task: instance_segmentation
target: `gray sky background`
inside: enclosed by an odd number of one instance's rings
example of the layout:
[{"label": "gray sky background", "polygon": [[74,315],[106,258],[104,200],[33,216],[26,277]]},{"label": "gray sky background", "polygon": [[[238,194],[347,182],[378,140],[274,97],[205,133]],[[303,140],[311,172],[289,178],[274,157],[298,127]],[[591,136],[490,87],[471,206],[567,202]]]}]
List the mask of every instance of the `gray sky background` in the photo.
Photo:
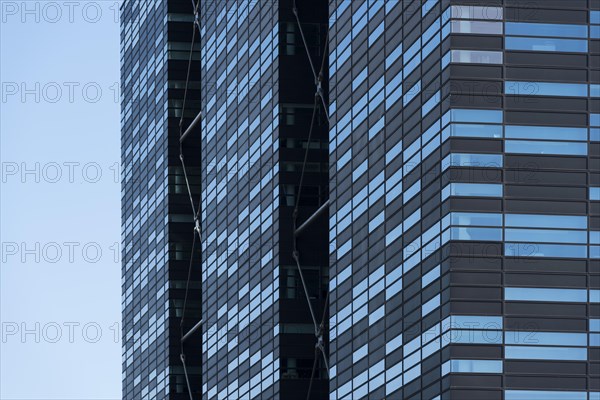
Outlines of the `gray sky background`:
[{"label": "gray sky background", "polygon": [[2,85],[0,118],[2,179],[0,192],[2,261],[0,272],[0,318],[2,325],[0,348],[0,399],[117,399],[121,397],[120,288],[120,109],[118,101],[119,64],[119,1],[10,1],[0,0],[0,80]]}]

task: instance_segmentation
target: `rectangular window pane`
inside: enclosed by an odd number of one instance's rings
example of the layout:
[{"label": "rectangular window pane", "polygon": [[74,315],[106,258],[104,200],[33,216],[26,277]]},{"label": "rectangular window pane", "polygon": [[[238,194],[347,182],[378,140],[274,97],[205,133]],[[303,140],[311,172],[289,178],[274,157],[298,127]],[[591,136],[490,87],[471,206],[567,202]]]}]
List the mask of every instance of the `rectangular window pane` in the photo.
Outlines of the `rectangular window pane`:
[{"label": "rectangular window pane", "polygon": [[552,52],[577,52],[584,53],[588,51],[588,45],[587,40],[565,39],[543,38],[508,37],[505,38],[505,46],[507,50],[535,51]]},{"label": "rectangular window pane", "polygon": [[503,369],[503,365],[501,360],[450,360],[450,373],[502,373]]},{"label": "rectangular window pane", "polygon": [[587,229],[587,216],[573,216],[533,214],[505,214],[505,225],[512,227],[526,227],[549,228],[564,228]]},{"label": "rectangular window pane", "polygon": [[567,142],[532,141],[525,141],[521,140],[517,141],[513,140],[505,140],[505,152],[517,154],[544,154],[567,155],[588,155],[588,150],[587,143]]},{"label": "rectangular window pane", "polygon": [[505,344],[510,345],[541,345],[574,346],[587,346],[588,342],[586,333],[573,333],[551,332],[527,331],[509,331],[505,333]]},{"label": "rectangular window pane", "polygon": [[503,164],[503,156],[499,154],[476,154],[452,153],[445,158],[442,162],[442,171],[450,167],[469,167],[492,168],[502,168]]},{"label": "rectangular window pane", "polygon": [[505,357],[508,359],[527,359],[550,360],[587,360],[587,348],[561,347],[524,346],[505,346]]},{"label": "rectangular window pane", "polygon": [[501,197],[503,193],[503,186],[500,184],[490,184],[468,183],[450,183],[450,195],[455,196],[470,196],[493,197]]},{"label": "rectangular window pane", "polygon": [[566,289],[544,288],[533,288],[529,287],[525,288],[507,287],[504,289],[505,295],[505,300],[522,301],[562,302],[587,302],[588,298],[587,290],[583,289]]},{"label": "rectangular window pane", "polygon": [[507,400],[587,400],[587,393],[585,392],[554,391],[517,390],[506,390],[504,399]]},{"label": "rectangular window pane", "polygon": [[451,225],[468,226],[502,226],[502,214],[486,213],[472,213],[453,212],[451,215]]},{"label": "rectangular window pane", "polygon": [[455,227],[451,227],[450,230],[450,240],[469,241],[502,241],[502,229],[486,228]]},{"label": "rectangular window pane", "polygon": [[588,84],[561,83],[545,82],[505,81],[505,93],[508,95],[533,96],[537,95],[544,96],[560,96],[564,97],[568,96],[575,97],[588,97]]},{"label": "rectangular window pane", "polygon": [[587,243],[587,231],[558,230],[521,229],[506,229],[506,241],[529,242],[554,243]]},{"label": "rectangular window pane", "polygon": [[587,38],[588,34],[588,30],[586,25],[553,24],[533,23],[524,23],[508,22],[505,24],[506,28],[506,35],[525,36],[540,36],[581,38]]},{"label": "rectangular window pane", "polygon": [[505,126],[505,137],[511,139],[539,139],[556,140],[579,141],[587,141],[588,135],[587,128],[555,127],[533,126]]},{"label": "rectangular window pane", "polygon": [[451,62],[456,63],[465,63],[488,64],[502,64],[503,60],[503,53],[499,51],[490,51],[468,50],[451,50]]},{"label": "rectangular window pane", "polygon": [[500,125],[490,125],[468,124],[451,124],[449,128],[450,132],[450,136],[455,137],[473,137],[496,138],[501,138],[503,135],[503,127]]},{"label": "rectangular window pane", "polygon": [[455,122],[476,122],[499,123],[503,123],[503,114],[502,110],[491,110],[469,109],[451,109],[451,120]]}]

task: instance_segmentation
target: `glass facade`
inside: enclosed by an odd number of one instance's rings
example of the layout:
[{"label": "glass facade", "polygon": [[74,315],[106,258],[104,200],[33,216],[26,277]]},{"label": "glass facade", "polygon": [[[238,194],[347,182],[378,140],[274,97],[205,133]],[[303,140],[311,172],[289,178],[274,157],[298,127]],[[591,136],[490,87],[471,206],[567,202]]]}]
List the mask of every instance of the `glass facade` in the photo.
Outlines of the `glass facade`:
[{"label": "glass facade", "polygon": [[[312,138],[308,141],[315,91],[312,74],[301,35],[292,12],[292,0],[262,2],[240,1],[204,2],[201,6],[201,49],[203,126],[202,131],[202,307],[204,331],[202,337],[202,399],[306,399],[314,360],[315,331],[297,268],[292,257],[294,236],[293,211],[298,198],[300,202],[298,221],[302,221],[326,200],[328,195],[327,128],[321,107],[317,110]],[[298,248],[310,300],[321,316],[324,307],[328,281],[327,219],[323,218],[307,237],[298,239]],[[325,53],[327,4],[321,1],[321,7],[298,4],[309,53],[314,60],[321,60]],[[315,399],[327,395],[326,370],[319,356],[312,391]],[[301,196],[299,186],[306,148],[310,150]]]},{"label": "glass facade", "polygon": [[508,0],[481,2],[462,0],[331,0],[329,21],[330,125],[330,399],[595,399],[600,397],[600,353],[598,333],[600,271],[598,235],[600,228],[599,119],[600,43],[597,32],[600,3],[594,0],[523,2]]},{"label": "glass facade", "polygon": [[[189,1],[177,0],[143,2],[126,0],[121,4],[122,172],[122,227],[123,399],[189,399],[180,358],[180,336],[200,319],[199,250],[193,255],[196,268],[192,271],[185,321],[181,321],[193,236],[193,216],[179,158],[179,127],[192,34],[193,18]],[[199,202],[199,134],[186,141],[185,155],[188,173],[195,202]],[[185,349],[188,373],[196,396],[200,393],[200,335],[187,341]],[[193,72],[190,78],[184,122],[185,127],[199,111],[200,85],[198,72]],[[196,51],[192,65],[199,72],[199,57]]]}]

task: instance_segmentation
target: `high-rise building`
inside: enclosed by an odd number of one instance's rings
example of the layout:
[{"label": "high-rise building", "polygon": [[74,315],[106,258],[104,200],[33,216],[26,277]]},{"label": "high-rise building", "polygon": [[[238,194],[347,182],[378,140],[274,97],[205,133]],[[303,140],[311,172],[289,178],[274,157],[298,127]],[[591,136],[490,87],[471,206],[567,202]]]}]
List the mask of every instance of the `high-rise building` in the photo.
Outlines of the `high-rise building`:
[{"label": "high-rise building", "polygon": [[[322,98],[315,99],[316,86],[306,47],[317,72],[326,59],[327,3],[298,1],[299,26],[293,12],[293,0],[261,1],[204,1],[200,11],[203,118],[202,129],[202,309],[203,318],[202,363],[202,399],[305,399],[310,388],[313,398],[325,398],[328,392],[326,363],[319,353],[312,386],[310,379],[315,358],[315,330],[293,251],[297,250],[311,305],[319,326],[325,309],[329,265],[326,215],[316,220],[294,244],[294,211],[298,205],[297,221],[298,226],[328,199],[327,120]],[[310,142],[309,137],[312,117],[314,121]],[[308,159],[303,162],[308,147]]]},{"label": "high-rise building", "polygon": [[330,2],[330,233],[331,263],[330,308],[330,399],[502,399],[600,399],[600,128],[600,3],[596,0],[490,0],[410,0],[335,0]]},{"label": "high-rise building", "polygon": [[[122,204],[123,382],[123,399],[189,399],[180,356],[181,351],[180,340],[182,332],[187,332],[200,318],[199,245],[194,255],[194,266],[188,286],[188,275],[192,246],[194,221],[180,159],[179,126],[186,82],[194,19],[190,2],[185,0],[143,1],[125,0],[121,6],[122,120]],[[198,131],[186,139],[184,150],[187,172],[195,202],[199,202],[200,136]],[[200,110],[199,55],[196,42],[187,93],[184,129]],[[201,338],[198,334],[186,341],[187,369],[195,396],[200,394]],[[182,316],[186,287],[189,286],[185,318],[182,325]]]}]

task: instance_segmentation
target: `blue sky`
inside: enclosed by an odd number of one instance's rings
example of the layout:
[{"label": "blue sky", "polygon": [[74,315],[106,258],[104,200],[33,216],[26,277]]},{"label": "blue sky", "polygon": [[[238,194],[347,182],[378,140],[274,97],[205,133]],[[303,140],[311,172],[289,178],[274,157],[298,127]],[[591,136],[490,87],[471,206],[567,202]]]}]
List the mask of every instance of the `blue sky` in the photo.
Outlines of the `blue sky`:
[{"label": "blue sky", "polygon": [[120,288],[120,185],[119,181],[120,141],[120,111],[118,99],[119,65],[120,60],[119,45],[118,1],[81,2],[9,1],[1,0],[0,5],[0,77],[2,92],[0,116],[2,177],[0,190],[2,262],[0,272],[0,319],[2,323],[2,337],[0,343],[0,399],[117,399],[121,397]]}]

